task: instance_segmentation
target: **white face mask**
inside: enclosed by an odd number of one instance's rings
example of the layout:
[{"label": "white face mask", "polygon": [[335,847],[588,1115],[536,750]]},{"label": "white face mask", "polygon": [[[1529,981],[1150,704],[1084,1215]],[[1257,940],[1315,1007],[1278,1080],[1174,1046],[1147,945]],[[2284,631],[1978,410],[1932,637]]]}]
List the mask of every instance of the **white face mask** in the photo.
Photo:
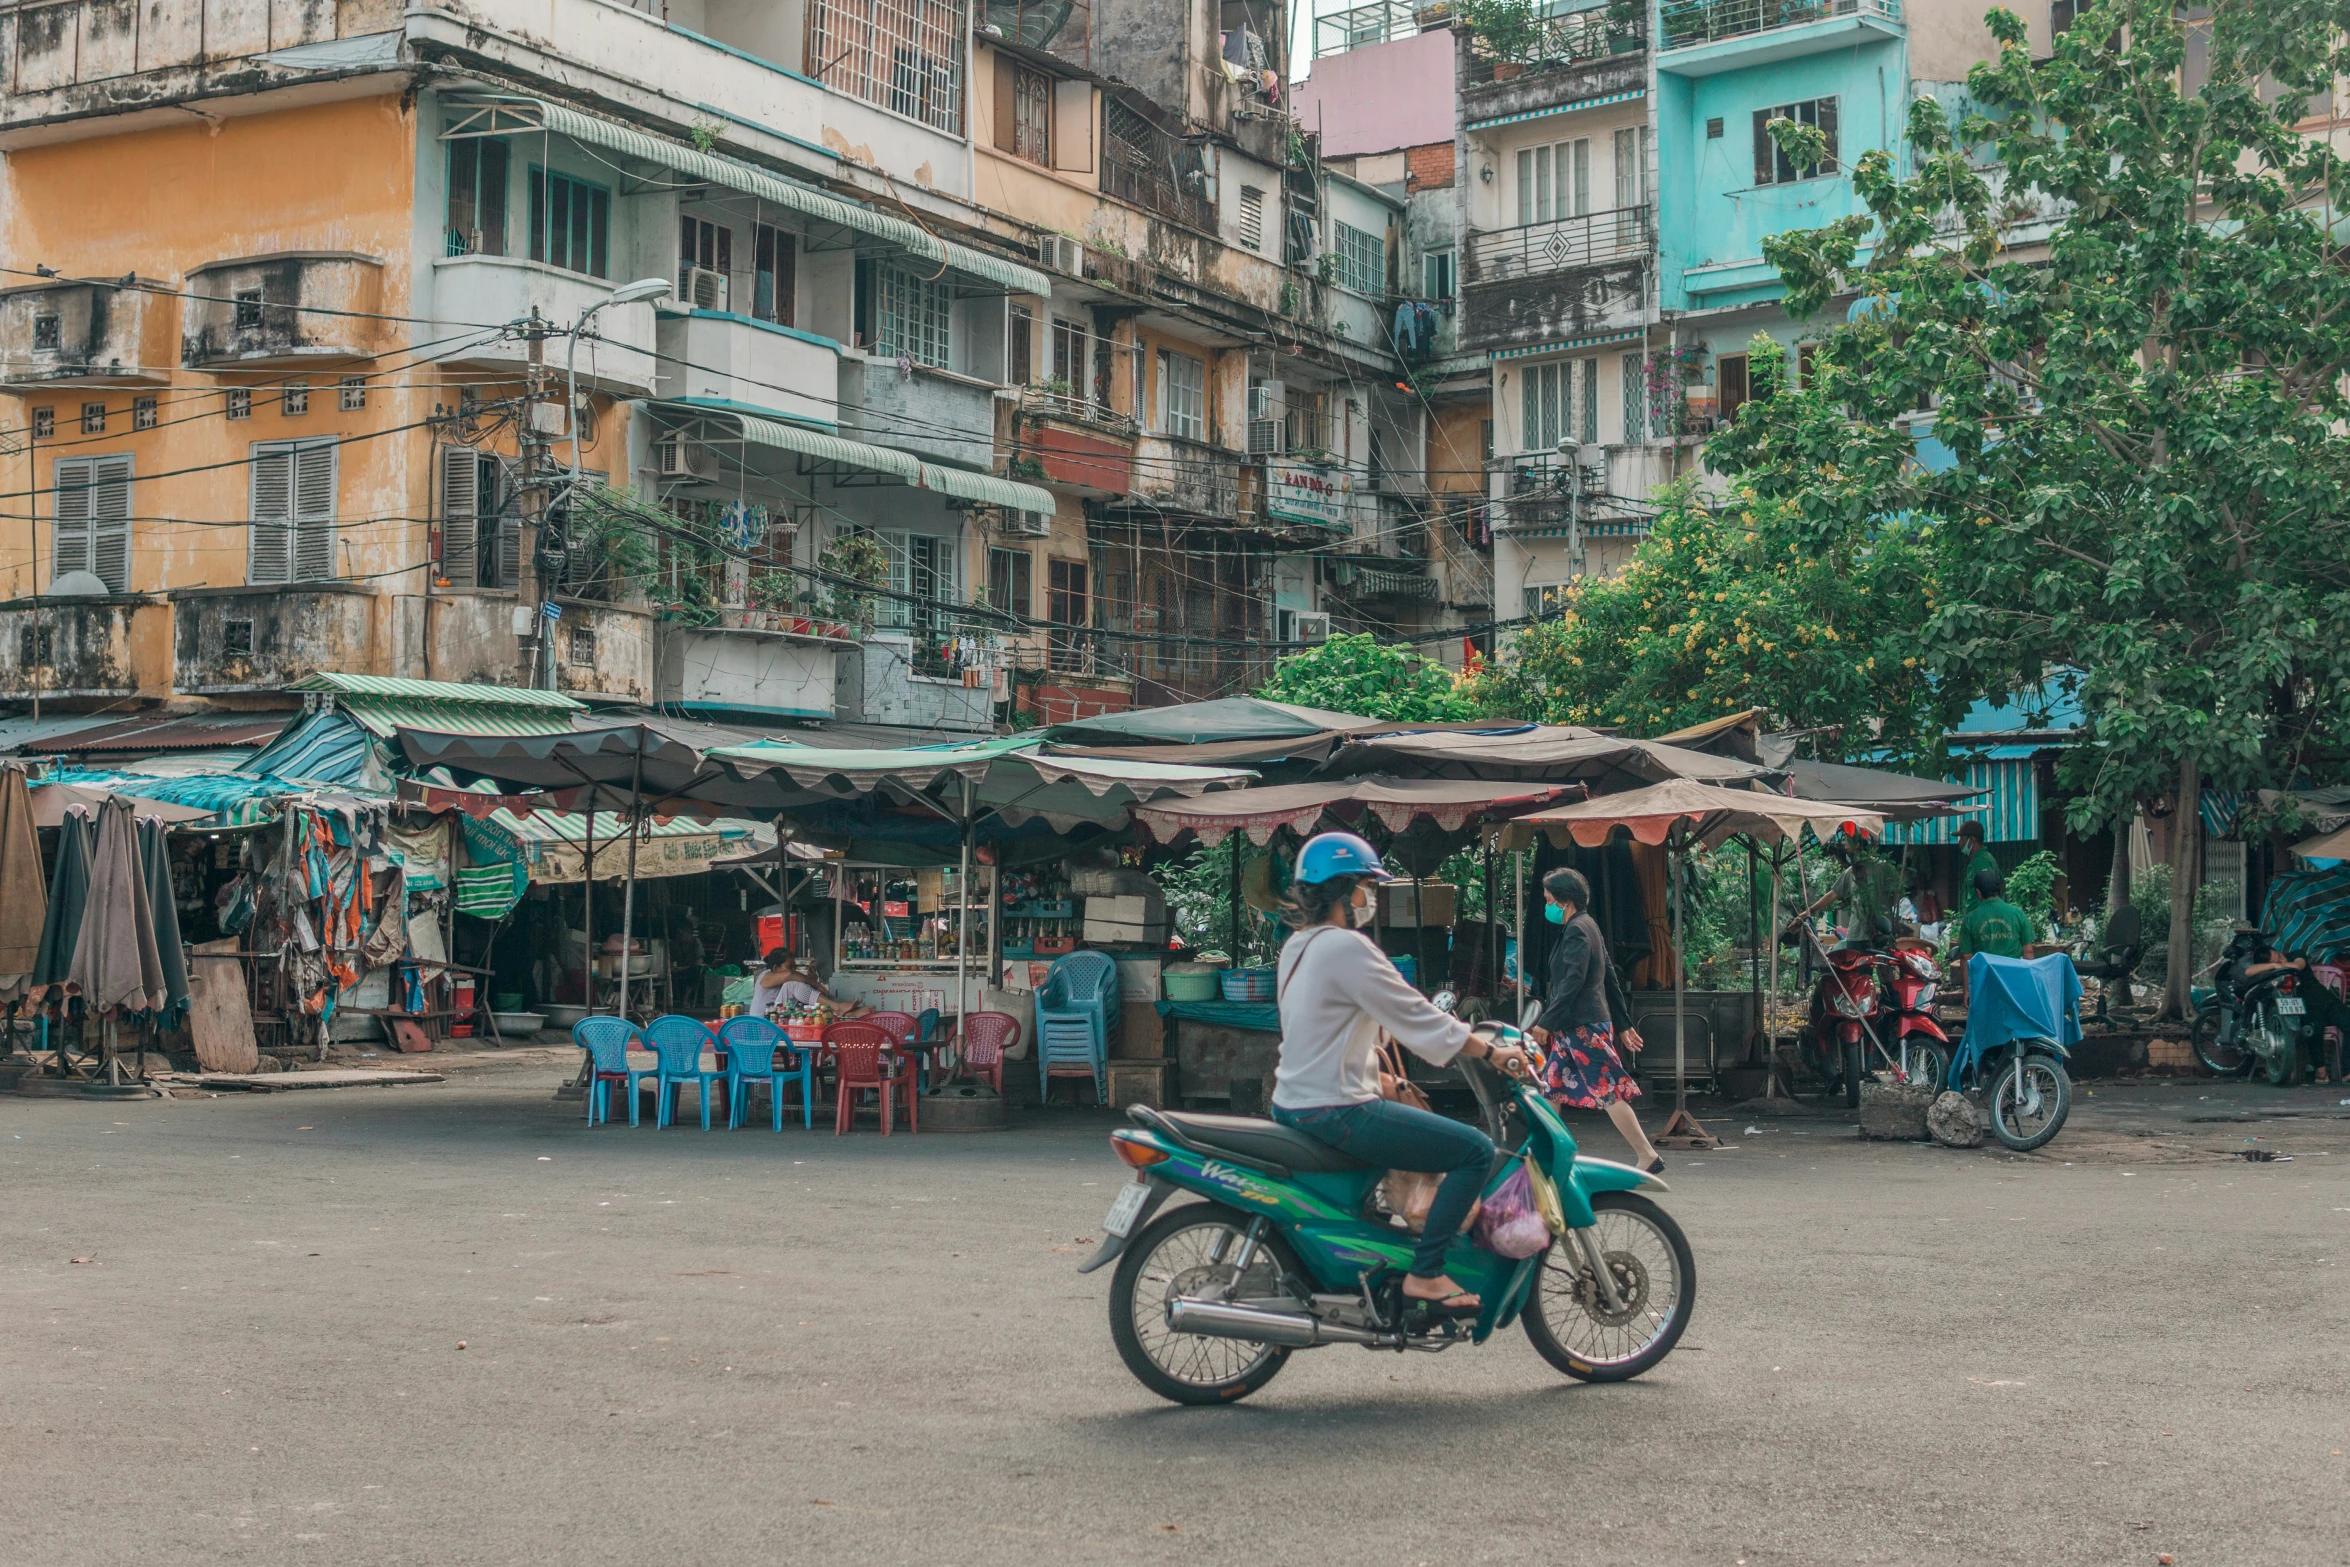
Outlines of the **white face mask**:
[{"label": "white face mask", "polygon": [[1355,928],[1368,928],[1374,924],[1376,916],[1375,893],[1367,886],[1358,886],[1355,895],[1363,899],[1360,904],[1350,900],[1349,913],[1350,923]]}]

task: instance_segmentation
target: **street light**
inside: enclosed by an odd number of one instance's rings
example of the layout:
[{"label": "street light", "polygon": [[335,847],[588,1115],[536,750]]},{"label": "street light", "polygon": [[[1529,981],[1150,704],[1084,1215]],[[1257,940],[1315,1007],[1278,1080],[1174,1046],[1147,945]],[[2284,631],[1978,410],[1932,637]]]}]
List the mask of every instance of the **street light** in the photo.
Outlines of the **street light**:
[{"label": "street light", "polygon": [[[630,282],[583,310],[570,332],[567,356],[567,420],[570,436],[570,461],[565,490],[566,517],[580,480],[579,401],[576,382],[576,348],[594,316],[606,307],[666,298],[673,290],[667,277],[649,277]],[[552,639],[541,616],[542,687],[553,690],[555,679]]]}]

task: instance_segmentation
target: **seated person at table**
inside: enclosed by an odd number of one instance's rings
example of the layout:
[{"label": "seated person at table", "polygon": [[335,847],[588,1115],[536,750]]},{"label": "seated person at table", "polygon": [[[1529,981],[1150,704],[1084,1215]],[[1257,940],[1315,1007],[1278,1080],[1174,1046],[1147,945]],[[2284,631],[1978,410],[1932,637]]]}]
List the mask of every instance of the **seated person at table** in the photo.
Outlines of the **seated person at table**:
[{"label": "seated person at table", "polygon": [[1961,923],[1956,945],[1962,957],[1982,953],[2019,959],[2032,935],[2030,919],[2018,907],[2004,900],[2004,882],[1997,869],[1987,868],[1976,871],[1972,885],[1978,898]]},{"label": "seated person at table", "polygon": [[824,988],[803,972],[785,949],[776,947],[766,955],[766,970],[755,977],[750,1015],[764,1018],[779,1008],[808,1009],[828,998]]}]

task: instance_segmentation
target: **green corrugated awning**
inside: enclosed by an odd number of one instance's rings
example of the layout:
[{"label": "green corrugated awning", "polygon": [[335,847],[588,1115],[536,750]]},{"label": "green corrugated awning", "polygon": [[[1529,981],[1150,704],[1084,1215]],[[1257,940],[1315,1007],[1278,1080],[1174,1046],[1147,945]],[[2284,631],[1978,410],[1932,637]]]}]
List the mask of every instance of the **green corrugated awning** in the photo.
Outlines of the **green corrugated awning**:
[{"label": "green corrugated awning", "polygon": [[494,109],[507,113],[535,111],[543,128],[605,150],[655,163],[678,173],[755,197],[815,221],[829,223],[883,240],[912,255],[1021,293],[1050,296],[1050,278],[1037,270],[954,242],[940,240],[915,223],[878,212],[747,163],[679,143],[557,103],[534,99],[495,99]]},{"label": "green corrugated awning", "polygon": [[1051,515],[1057,510],[1057,501],[1051,492],[1039,486],[935,464],[922,464],[921,481],[923,487],[955,497],[1020,511]]},{"label": "green corrugated awning", "polygon": [[743,414],[728,415],[738,421],[746,442],[894,476],[910,484],[921,484],[924,465],[909,454],[805,428]]},{"label": "green corrugated awning", "polygon": [[569,713],[542,707],[443,702],[428,699],[358,696],[340,696],[337,702],[351,717],[379,738],[389,739],[402,727],[481,735],[538,735],[570,732],[574,726]]},{"label": "green corrugated awning", "polygon": [[320,671],[287,686],[293,692],[331,692],[348,695],[410,698],[462,704],[491,704],[510,707],[543,707],[566,712],[586,710],[586,704],[558,691]]}]

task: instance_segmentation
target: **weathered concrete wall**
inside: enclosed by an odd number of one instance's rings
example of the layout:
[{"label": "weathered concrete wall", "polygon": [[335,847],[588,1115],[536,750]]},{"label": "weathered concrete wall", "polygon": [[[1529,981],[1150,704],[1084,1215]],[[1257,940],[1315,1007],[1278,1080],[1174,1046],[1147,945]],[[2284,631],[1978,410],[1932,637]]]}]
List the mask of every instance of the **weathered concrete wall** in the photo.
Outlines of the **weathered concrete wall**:
[{"label": "weathered concrete wall", "polygon": [[43,698],[110,698],[161,694],[169,687],[169,607],[144,596],[122,595],[105,597],[14,601],[0,605],[0,697],[26,699],[38,691]]},{"label": "weathered concrete wall", "polygon": [[184,588],[173,593],[175,686],[181,694],[207,695],[270,691],[319,671],[388,674],[378,622],[379,590],[365,583],[323,582],[274,587]]}]

